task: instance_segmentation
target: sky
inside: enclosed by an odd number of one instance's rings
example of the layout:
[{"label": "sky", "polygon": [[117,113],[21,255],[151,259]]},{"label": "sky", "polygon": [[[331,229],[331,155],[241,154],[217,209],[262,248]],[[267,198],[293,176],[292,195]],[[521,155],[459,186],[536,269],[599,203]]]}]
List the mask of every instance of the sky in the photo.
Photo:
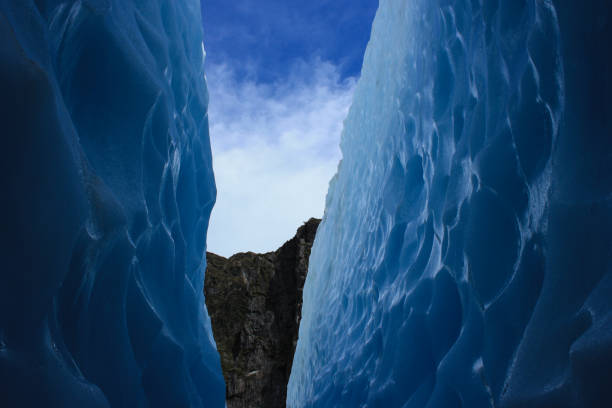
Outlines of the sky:
[{"label": "sky", "polygon": [[259,252],[274,251],[293,236],[300,225],[311,217],[322,217],[329,180],[335,174],[341,154],[338,146],[344,118],[349,110],[378,0],[232,0],[201,0],[206,56],[206,77],[210,96],[209,105],[210,134],[217,191],[217,200],[211,216],[208,237],[208,250],[224,256],[246,251]]}]

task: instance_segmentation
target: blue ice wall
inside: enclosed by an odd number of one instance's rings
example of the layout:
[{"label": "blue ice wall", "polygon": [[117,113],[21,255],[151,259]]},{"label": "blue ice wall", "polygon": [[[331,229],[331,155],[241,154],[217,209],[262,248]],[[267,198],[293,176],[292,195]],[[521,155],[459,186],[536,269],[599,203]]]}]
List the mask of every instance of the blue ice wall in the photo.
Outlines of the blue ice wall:
[{"label": "blue ice wall", "polygon": [[0,407],[224,407],[224,385],[202,293],[207,222],[215,198],[207,120],[207,96],[202,67],[200,4],[198,0],[0,0],[0,122],[2,130],[2,157],[0,161],[0,260]]},{"label": "blue ice wall", "polygon": [[608,1],[534,0],[381,0],[354,100],[341,141],[343,159],[330,186],[324,218],[314,244],[304,295],[303,317],[288,393],[288,407],[468,407],[612,407],[612,108],[612,61],[609,44],[612,34],[612,6]]}]

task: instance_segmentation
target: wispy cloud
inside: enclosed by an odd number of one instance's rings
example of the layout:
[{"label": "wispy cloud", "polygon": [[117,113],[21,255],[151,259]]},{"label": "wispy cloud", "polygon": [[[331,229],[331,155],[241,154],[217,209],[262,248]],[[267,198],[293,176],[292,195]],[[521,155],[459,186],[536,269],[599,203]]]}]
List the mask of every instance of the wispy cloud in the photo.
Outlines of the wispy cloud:
[{"label": "wispy cloud", "polygon": [[214,168],[218,192],[217,202],[213,210],[208,237],[208,250],[226,256],[243,251],[264,252],[274,250],[291,237],[302,222],[313,216],[322,217],[329,179],[335,174],[340,155],[338,146],[343,122],[351,102],[355,83],[354,79],[342,80],[337,67],[324,61],[316,60],[309,63],[299,63],[294,65],[288,78],[283,83],[263,84],[237,79],[231,67],[226,65],[207,67],[207,78],[210,95],[209,115]]}]

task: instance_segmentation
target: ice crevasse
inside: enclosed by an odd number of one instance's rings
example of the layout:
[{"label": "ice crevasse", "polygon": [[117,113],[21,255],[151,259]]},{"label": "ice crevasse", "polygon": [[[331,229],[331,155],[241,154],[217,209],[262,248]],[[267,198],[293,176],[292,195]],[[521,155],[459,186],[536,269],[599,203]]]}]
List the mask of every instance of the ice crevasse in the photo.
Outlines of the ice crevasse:
[{"label": "ice crevasse", "polygon": [[612,120],[612,58],[608,50],[612,32],[612,9],[608,1],[518,0],[381,0],[352,106],[346,120],[341,143],[343,159],[329,189],[324,219],[317,233],[304,292],[303,318],[288,390],[288,407],[467,407],[612,407]]},{"label": "ice crevasse", "polygon": [[0,260],[0,405],[4,407],[224,407],[224,384],[202,292],[207,223],[216,193],[212,171],[207,116],[208,97],[204,80],[200,6],[197,0],[0,0],[0,122],[2,126]]}]

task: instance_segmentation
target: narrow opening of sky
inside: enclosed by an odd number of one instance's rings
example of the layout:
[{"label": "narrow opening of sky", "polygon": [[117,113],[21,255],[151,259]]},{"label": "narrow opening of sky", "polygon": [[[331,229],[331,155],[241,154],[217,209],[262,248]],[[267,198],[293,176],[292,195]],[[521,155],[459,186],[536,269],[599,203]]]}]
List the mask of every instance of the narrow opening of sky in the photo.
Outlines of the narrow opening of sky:
[{"label": "narrow opening of sky", "polygon": [[339,142],[343,121],[349,109],[377,5],[377,0],[288,2],[284,0],[240,0],[229,2],[218,0],[202,0],[202,8],[206,54],[206,73],[210,97],[209,108],[210,132],[217,192],[217,201],[211,216],[208,238],[208,250],[224,256],[246,251],[261,252],[273,251],[293,236],[298,226],[309,218],[322,216],[329,179],[335,174],[340,157]]}]

